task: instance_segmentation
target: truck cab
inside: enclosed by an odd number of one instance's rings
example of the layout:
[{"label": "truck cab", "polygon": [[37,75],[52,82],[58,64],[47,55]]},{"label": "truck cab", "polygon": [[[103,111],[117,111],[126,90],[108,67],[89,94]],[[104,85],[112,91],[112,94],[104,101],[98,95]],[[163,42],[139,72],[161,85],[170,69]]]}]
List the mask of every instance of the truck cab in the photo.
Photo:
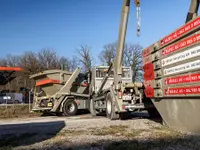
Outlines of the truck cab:
[{"label": "truck cab", "polygon": [[[96,94],[99,89],[101,85],[103,78],[105,77],[108,70],[109,66],[97,66],[92,69],[92,73],[94,80],[94,86],[93,84],[94,88],[93,90]],[[131,83],[132,81],[132,74],[131,67],[127,67],[123,66],[122,69],[122,83]],[[104,90],[108,89],[113,85],[114,79],[114,72],[112,68],[110,75],[107,79],[107,81],[104,86],[103,89]]]}]

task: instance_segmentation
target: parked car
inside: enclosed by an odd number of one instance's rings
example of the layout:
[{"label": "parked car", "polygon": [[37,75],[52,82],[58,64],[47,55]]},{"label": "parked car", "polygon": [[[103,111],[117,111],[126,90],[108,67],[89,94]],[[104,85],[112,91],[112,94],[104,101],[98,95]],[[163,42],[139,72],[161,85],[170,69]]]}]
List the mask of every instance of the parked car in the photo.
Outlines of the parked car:
[{"label": "parked car", "polygon": [[22,93],[0,93],[0,104],[18,104],[23,102],[22,99],[23,101],[23,97]]}]

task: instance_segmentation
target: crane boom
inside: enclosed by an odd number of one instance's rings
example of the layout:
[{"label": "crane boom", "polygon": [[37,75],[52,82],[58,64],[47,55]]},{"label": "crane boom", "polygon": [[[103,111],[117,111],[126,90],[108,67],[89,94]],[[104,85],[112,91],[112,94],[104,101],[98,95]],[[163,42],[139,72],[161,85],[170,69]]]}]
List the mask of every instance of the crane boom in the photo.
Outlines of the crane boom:
[{"label": "crane boom", "polygon": [[120,87],[121,82],[122,68],[123,55],[124,51],[125,40],[127,28],[128,19],[130,8],[130,0],[124,0],[124,2],[122,8],[121,18],[119,32],[118,39],[117,50],[116,55],[113,62],[114,66],[113,64],[114,72],[114,79],[115,89],[117,89],[117,91]]},{"label": "crane boom", "polygon": [[185,23],[186,23],[193,19],[198,15],[198,11],[200,0],[191,0],[189,11],[187,14],[186,20]]},{"label": "crane boom", "polygon": [[[118,38],[117,50],[116,55],[107,72],[105,77],[103,79],[100,87],[98,90],[97,95],[101,93],[101,91],[103,88],[108,78],[112,68],[113,68],[114,72],[114,85],[116,90],[119,90],[121,87],[122,79],[122,67],[123,57],[125,41],[127,28],[129,14],[130,8],[130,1],[132,0],[124,0],[122,8],[121,16],[120,25],[119,31]],[[136,0],[134,1],[137,8],[137,11],[139,11],[140,4],[140,0]],[[137,32],[139,33],[140,29],[138,24]]]}]

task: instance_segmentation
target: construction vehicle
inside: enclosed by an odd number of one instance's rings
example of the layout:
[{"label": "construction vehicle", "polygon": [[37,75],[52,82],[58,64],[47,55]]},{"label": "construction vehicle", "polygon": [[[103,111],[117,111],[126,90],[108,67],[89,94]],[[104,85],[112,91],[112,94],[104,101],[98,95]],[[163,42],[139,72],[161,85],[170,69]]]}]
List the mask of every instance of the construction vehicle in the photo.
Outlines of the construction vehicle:
[{"label": "construction vehicle", "polygon": [[[84,79],[81,79],[80,75],[80,70],[78,69],[73,73],[68,72],[51,70],[47,71],[31,76],[36,82],[36,86],[40,88],[39,92],[35,92],[35,101],[34,110],[47,110],[53,112],[61,112],[67,115],[75,115],[78,109],[77,104],[79,104],[80,108],[89,109],[93,116],[97,115],[101,113],[106,113],[107,117],[111,119],[117,119],[127,117],[130,112],[147,108],[147,105],[144,107],[144,102],[143,89],[144,87],[142,83],[132,83],[132,75],[130,67],[122,66],[122,59],[123,55],[126,32],[130,2],[130,0],[124,0],[122,11],[121,21],[117,50],[117,54],[110,66],[106,66],[94,67],[87,73],[82,75]],[[81,86],[75,88],[74,82],[76,82],[79,84],[84,81],[86,81],[89,87],[83,89]],[[136,0],[135,3],[139,10],[140,3],[139,0]],[[138,34],[139,32],[139,23],[138,25]],[[151,110],[153,105],[148,105],[151,106]],[[43,91],[41,94],[41,90]],[[148,102],[150,103],[150,99]]]},{"label": "construction vehicle", "polygon": [[[90,111],[92,115],[96,115],[102,112],[106,112],[106,117],[112,119],[110,120],[122,118],[120,119],[126,118],[128,117],[130,112],[134,112],[138,110],[143,110],[145,109],[149,111],[150,115],[157,115],[156,109],[155,109],[150,100],[151,99],[145,98],[143,91],[144,89],[143,83],[138,82],[132,83],[132,81],[130,81],[122,82],[122,64],[123,60],[124,48],[126,33],[129,14],[130,6],[130,0],[124,0],[122,10],[120,26],[118,40],[117,50],[116,55],[113,61],[109,67],[106,73],[104,79],[103,77],[102,82],[98,89],[99,90],[93,90],[94,84],[94,80],[91,80],[90,87],[91,102],[90,107]],[[109,87],[104,87],[112,71],[113,71],[114,81]],[[135,2],[138,11],[139,9],[140,11],[140,2],[141,1],[137,0]],[[138,22],[138,24],[137,32],[139,36],[140,27]],[[95,78],[92,75],[91,79]],[[94,75],[94,73],[91,74]]]},{"label": "construction vehicle", "polygon": [[[33,88],[34,98],[33,107],[32,111],[50,112],[58,114],[62,114],[68,116],[72,116],[77,114],[78,110],[90,110],[90,99],[91,95],[89,94],[90,80],[90,76],[91,76],[90,72],[86,73],[81,73],[78,67],[74,72],[70,72],[62,70],[46,70],[30,76],[31,79],[35,80],[35,87]],[[109,66],[99,66],[92,69],[94,70],[92,80],[93,78],[95,84],[94,89],[96,90],[98,89],[105,74],[105,70],[107,70]],[[123,75],[122,80],[125,82],[131,82],[132,78],[131,73],[131,67],[123,67]],[[114,78],[110,76],[106,85],[108,88],[113,82]]]},{"label": "construction vehicle", "polygon": [[48,70],[40,72],[31,76],[30,78],[35,80],[36,84],[33,91],[34,95],[33,97],[34,97],[33,107],[32,111],[51,112],[60,115],[61,113],[64,115],[69,116],[76,115],[78,109],[87,109],[89,108],[89,104],[88,100],[89,96],[89,90],[87,81],[87,77],[84,73],[80,73],[80,68],[77,68],[74,72],[70,72],[62,70]]},{"label": "construction vehicle", "polygon": [[[200,66],[200,36],[199,32],[200,28],[200,18],[197,14],[199,4],[199,0],[191,0],[190,8],[186,18],[185,24],[167,36],[159,40],[147,48],[143,49],[144,75],[144,83],[133,83],[129,80],[124,81],[123,70],[122,61],[129,12],[130,6],[130,0],[124,0],[122,11],[116,56],[110,66],[105,67],[100,69],[103,75],[99,81],[98,79],[97,72],[99,68],[95,67],[90,70],[87,74],[88,92],[84,96],[86,101],[90,101],[89,110],[93,116],[97,115],[101,113],[105,113],[107,117],[112,120],[127,117],[129,113],[139,110],[147,110],[151,116],[161,116],[164,123],[168,126],[186,131],[195,132],[200,133],[200,123],[197,118],[200,111],[200,104],[199,100],[200,88],[200,74],[199,70]],[[60,88],[64,93],[66,89],[73,88],[72,84],[75,79],[73,80],[68,80],[64,86]],[[58,99],[56,104],[54,104],[53,110],[55,111],[54,107],[57,108],[61,108],[66,101],[66,99]],[[135,3],[139,12],[140,1],[136,0]],[[140,31],[140,24],[138,21],[138,36]],[[76,93],[70,92],[73,96],[80,95]],[[70,87],[66,86],[69,81]]]}]

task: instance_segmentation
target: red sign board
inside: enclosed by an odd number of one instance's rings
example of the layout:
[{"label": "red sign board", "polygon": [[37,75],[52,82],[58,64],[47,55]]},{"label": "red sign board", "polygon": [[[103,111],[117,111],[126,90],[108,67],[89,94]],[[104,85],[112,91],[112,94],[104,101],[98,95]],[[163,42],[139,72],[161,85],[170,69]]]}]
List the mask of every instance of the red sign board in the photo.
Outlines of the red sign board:
[{"label": "red sign board", "polygon": [[144,90],[146,97],[152,98],[153,96],[154,98],[154,88],[153,88],[149,86],[145,87],[145,90]]},{"label": "red sign board", "polygon": [[200,80],[200,73],[196,74],[193,74],[181,76],[174,77],[166,78],[164,82],[166,86],[167,85],[178,84],[182,83],[195,82],[199,82]]},{"label": "red sign board", "polygon": [[189,32],[195,28],[199,26],[200,26],[200,17],[196,19],[185,25],[179,29],[167,36],[160,41],[160,45],[163,46],[169,43],[178,38],[184,34]]},{"label": "red sign board", "polygon": [[193,86],[191,87],[185,87],[171,88],[166,88],[164,93],[166,94],[164,95],[189,95],[193,94],[191,95],[196,94],[200,94],[200,86]]},{"label": "red sign board", "polygon": [[177,51],[190,45],[191,45],[200,41],[200,34],[195,34],[197,35],[194,35],[190,37],[175,44],[173,44],[173,45],[166,48],[162,51],[162,55],[167,55],[175,51]]},{"label": "red sign board", "polygon": [[150,80],[154,80],[154,67],[153,63],[149,63],[145,64],[143,68],[144,70],[144,80],[146,81]]}]

